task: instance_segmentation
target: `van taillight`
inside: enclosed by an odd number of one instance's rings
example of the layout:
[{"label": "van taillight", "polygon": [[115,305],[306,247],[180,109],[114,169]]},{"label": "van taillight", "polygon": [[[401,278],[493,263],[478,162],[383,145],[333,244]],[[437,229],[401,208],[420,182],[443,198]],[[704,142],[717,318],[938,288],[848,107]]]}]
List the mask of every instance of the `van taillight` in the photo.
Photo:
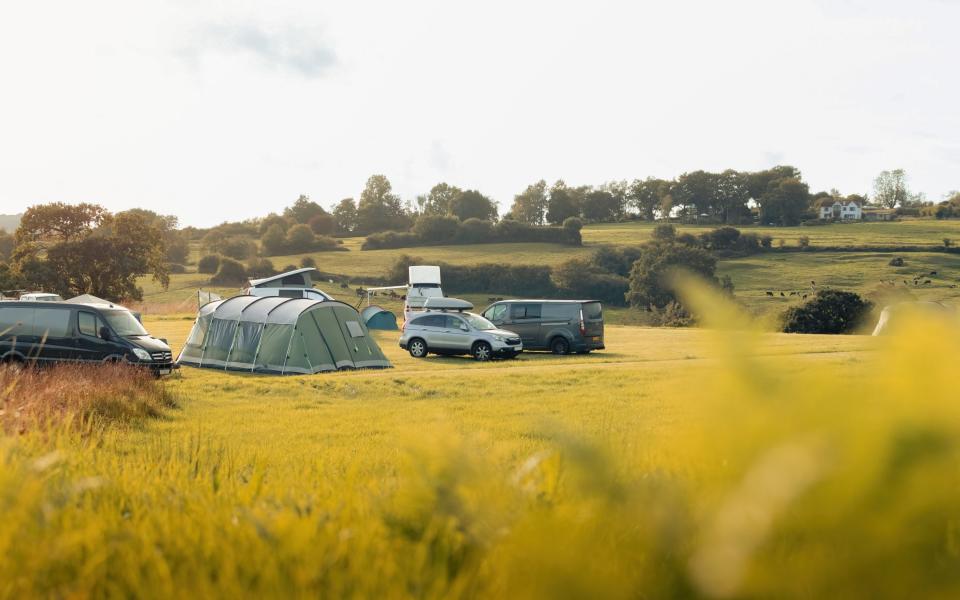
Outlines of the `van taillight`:
[{"label": "van taillight", "polygon": [[587,333],[586,332],[585,323],[583,315],[582,309],[580,310],[579,331],[582,337],[583,336]]}]

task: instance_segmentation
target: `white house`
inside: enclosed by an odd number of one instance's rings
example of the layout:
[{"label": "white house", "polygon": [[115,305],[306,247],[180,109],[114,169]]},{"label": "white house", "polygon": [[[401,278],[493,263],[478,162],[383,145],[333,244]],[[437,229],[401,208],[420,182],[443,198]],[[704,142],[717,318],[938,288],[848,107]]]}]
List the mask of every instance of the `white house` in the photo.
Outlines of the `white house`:
[{"label": "white house", "polygon": [[863,211],[861,205],[857,202],[852,200],[846,201],[836,200],[832,202],[828,200],[820,205],[819,210],[819,218],[825,220],[861,220],[863,217]]}]

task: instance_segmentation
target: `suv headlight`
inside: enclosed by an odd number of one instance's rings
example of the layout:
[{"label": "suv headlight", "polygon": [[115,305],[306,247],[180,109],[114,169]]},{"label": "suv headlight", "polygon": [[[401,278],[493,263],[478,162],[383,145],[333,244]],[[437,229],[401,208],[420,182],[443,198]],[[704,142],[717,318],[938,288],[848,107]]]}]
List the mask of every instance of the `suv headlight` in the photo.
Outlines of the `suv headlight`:
[{"label": "suv headlight", "polygon": [[507,338],[505,336],[497,335],[492,335],[492,338],[497,341],[503,343],[501,342],[505,342]]},{"label": "suv headlight", "polygon": [[139,360],[144,361],[150,361],[152,358],[150,354],[146,350],[139,348],[134,348],[133,353]]}]

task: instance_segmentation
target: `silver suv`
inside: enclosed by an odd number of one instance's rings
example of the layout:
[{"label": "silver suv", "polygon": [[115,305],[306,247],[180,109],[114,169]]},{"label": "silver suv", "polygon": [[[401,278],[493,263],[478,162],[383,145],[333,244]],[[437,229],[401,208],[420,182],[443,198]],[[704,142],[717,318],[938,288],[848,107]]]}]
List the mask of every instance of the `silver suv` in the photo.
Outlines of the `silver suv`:
[{"label": "silver suv", "polygon": [[429,353],[447,355],[468,354],[481,361],[489,360],[494,357],[513,358],[522,352],[522,340],[515,332],[498,329],[484,317],[468,312],[448,312],[428,311],[417,314],[404,324],[399,343],[400,347],[407,350],[414,358],[423,358]]}]

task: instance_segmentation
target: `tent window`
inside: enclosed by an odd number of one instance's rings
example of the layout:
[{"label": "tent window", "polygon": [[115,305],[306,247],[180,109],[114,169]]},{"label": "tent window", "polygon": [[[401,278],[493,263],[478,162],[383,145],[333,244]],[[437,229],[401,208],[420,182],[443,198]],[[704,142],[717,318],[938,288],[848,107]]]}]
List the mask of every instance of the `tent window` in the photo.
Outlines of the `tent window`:
[{"label": "tent window", "polygon": [[358,321],[346,321],[345,324],[352,338],[364,337],[364,332]]}]

